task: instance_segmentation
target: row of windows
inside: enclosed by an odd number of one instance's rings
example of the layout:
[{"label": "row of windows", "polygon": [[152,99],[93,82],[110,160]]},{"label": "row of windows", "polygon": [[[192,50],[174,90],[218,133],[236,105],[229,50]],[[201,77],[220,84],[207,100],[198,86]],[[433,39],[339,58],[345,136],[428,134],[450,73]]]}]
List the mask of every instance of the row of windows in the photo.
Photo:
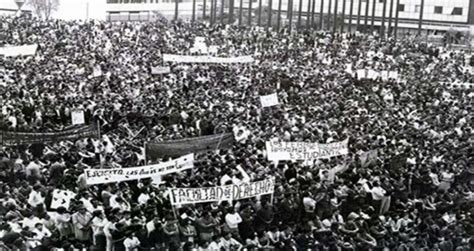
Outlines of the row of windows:
[{"label": "row of windows", "polygon": [[[454,7],[451,13],[451,15],[462,15],[463,13],[463,8],[459,7]],[[443,7],[441,6],[435,6],[434,9],[434,13],[437,14],[443,14]],[[419,13],[421,9],[421,5],[415,5],[415,13]],[[399,11],[401,12],[405,11],[405,6],[404,4],[400,4],[399,7]]]},{"label": "row of windows", "polygon": [[[107,0],[107,3],[111,4],[118,3],[122,3],[126,4],[131,3],[150,3],[167,2],[175,2],[175,0]],[[462,15],[463,13],[463,8],[459,7],[456,7],[452,9],[451,15]],[[443,7],[441,6],[435,6],[434,9],[434,13],[437,14],[443,14]],[[400,12],[404,12],[405,10],[405,4],[400,4],[398,8]],[[415,12],[419,14],[421,7],[421,5],[415,5]],[[386,0],[379,0],[380,3],[382,3]],[[367,0],[362,0],[363,2],[367,2]],[[180,3],[183,0],[179,0]]]}]

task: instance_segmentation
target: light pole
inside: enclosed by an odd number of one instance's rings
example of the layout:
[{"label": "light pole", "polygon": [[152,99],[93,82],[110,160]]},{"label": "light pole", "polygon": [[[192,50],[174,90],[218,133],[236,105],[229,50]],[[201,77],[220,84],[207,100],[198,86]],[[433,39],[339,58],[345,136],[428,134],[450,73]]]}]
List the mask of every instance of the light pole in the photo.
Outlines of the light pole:
[{"label": "light pole", "polygon": [[16,15],[19,15],[20,12],[22,7],[23,7],[23,6],[25,2],[25,0],[14,0],[14,1],[16,4],[18,8]]}]

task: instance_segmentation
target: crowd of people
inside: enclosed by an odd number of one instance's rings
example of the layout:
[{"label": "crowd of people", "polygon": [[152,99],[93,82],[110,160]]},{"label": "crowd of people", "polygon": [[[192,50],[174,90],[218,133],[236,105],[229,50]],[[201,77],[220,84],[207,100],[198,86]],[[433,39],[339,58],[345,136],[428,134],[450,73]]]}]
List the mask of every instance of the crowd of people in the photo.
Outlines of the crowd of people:
[{"label": "crowd of people", "polygon": [[[453,251],[474,250],[473,89],[474,77],[466,60],[471,52],[447,50],[409,36],[399,40],[382,38],[374,34],[333,34],[314,31],[286,34],[254,28],[184,22],[163,22],[120,23],[88,21],[39,20],[21,17],[1,17],[0,46],[38,44],[36,55],[25,57],[0,57],[0,131],[49,132],[62,130],[71,126],[71,111],[84,110],[87,123],[100,125],[101,137],[42,144],[0,146],[0,249],[5,250],[274,250],[427,250]],[[158,182],[148,179],[88,186],[84,179],[84,168],[124,168],[149,164],[144,155],[144,143],[216,134],[232,131],[238,140],[228,149],[197,153],[195,168],[164,176]],[[275,194],[237,201],[185,205],[173,209],[168,198],[167,187],[207,187],[261,180],[275,176]],[[265,141],[281,140],[326,143],[349,139],[349,154],[333,158],[302,161],[267,161]],[[253,56],[256,62],[248,64],[163,64],[162,53],[191,55],[195,37],[205,37],[207,45],[219,48],[214,54],[221,57]],[[359,79],[356,73],[358,69],[388,70],[398,72],[398,79]],[[67,207],[50,208],[54,189],[70,190],[76,194]],[[281,105],[261,108],[259,96],[277,92]],[[360,162],[360,155],[368,151],[377,151],[377,157],[367,165]],[[163,65],[171,66],[170,74],[154,75],[151,69]]]}]

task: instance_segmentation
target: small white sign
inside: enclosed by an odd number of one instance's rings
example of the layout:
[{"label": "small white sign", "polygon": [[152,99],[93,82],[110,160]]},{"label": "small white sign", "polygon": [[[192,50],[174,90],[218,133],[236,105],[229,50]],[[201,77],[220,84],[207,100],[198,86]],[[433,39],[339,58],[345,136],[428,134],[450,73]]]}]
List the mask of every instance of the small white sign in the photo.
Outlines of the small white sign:
[{"label": "small white sign", "polygon": [[84,111],[82,110],[75,110],[71,112],[72,122],[73,125],[78,125],[85,124]]},{"label": "small white sign", "polygon": [[278,98],[277,93],[273,93],[275,94],[272,94],[264,96],[260,96],[260,100],[262,105],[262,107],[269,107],[274,106],[279,104],[279,102]]}]

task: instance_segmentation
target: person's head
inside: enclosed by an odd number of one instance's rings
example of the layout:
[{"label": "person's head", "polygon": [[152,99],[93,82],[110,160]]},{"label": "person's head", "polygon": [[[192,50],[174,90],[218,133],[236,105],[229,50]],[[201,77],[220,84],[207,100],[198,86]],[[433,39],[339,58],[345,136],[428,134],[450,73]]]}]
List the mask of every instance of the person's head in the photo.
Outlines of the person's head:
[{"label": "person's head", "polygon": [[43,227],[43,224],[41,223],[36,223],[35,226],[35,228],[41,231],[42,231]]}]

